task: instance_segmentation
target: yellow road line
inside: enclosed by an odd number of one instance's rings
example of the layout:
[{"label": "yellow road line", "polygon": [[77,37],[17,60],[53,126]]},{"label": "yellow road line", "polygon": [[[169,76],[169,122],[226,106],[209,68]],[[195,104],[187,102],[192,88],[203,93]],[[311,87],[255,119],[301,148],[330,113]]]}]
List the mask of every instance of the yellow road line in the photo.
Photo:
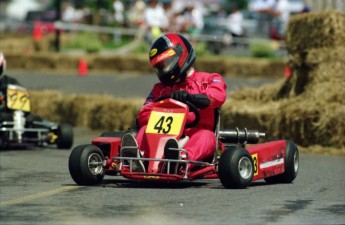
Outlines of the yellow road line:
[{"label": "yellow road line", "polygon": [[81,186],[67,186],[69,187],[64,187],[48,191],[30,195],[2,202],[0,202],[0,208],[2,208],[8,206],[19,204],[30,201],[35,200],[41,198],[47,197],[64,192],[66,192],[74,190],[81,188]]}]

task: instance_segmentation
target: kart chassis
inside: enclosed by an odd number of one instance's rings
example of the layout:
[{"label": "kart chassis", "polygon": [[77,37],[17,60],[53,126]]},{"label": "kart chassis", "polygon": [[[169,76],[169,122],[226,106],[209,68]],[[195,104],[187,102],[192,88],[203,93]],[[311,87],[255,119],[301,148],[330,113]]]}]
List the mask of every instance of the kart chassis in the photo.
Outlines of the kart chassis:
[{"label": "kart chassis", "polygon": [[[106,132],[99,137],[92,140],[91,144],[77,146],[71,153],[69,160],[69,168],[72,179],[79,185],[95,185],[101,183],[105,175],[119,175],[129,179],[142,180],[167,181],[168,182],[184,180],[207,179],[212,179],[219,178],[225,188],[245,188],[250,185],[253,181],[264,179],[270,183],[290,183],[296,178],[299,166],[299,156],[297,147],[291,140],[278,140],[269,142],[259,143],[260,138],[264,137],[265,134],[256,130],[238,129],[240,128],[221,130],[219,128],[219,119],[215,131],[217,146],[222,142],[225,146],[225,151],[220,152],[218,148],[215,151],[213,158],[208,161],[194,161],[188,159],[188,153],[182,148],[170,148],[170,150],[184,152],[186,153],[186,159],[165,159],[164,156],[155,153],[157,157],[151,157],[145,158],[141,157],[137,148],[137,157],[124,157],[122,153],[121,138],[125,132]],[[188,106],[171,99],[168,99],[156,104],[163,108],[168,108],[169,113],[175,110],[172,108],[181,106],[189,110]],[[154,144],[156,152],[159,152],[159,145],[155,142],[161,142],[161,140],[170,138],[170,136],[158,135],[155,133],[148,137]],[[137,172],[133,170],[134,163],[139,160],[146,165],[147,170],[143,172]],[[176,138],[181,139],[181,133],[176,133]],[[186,122],[185,120],[182,124],[183,128]],[[170,170],[174,164],[174,171]],[[151,166],[154,164],[162,166]],[[161,111],[160,107],[157,111]]]}]

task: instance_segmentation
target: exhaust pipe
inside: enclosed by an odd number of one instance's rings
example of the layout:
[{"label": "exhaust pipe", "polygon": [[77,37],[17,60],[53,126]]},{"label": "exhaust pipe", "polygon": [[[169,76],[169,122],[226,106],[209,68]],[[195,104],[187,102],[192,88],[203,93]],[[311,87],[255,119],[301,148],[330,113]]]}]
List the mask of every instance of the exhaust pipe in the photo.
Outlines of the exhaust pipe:
[{"label": "exhaust pipe", "polygon": [[221,142],[225,144],[239,144],[243,145],[248,144],[257,144],[261,138],[265,137],[265,133],[260,132],[257,130],[247,130],[247,128],[242,129],[237,128],[233,129],[219,130],[219,137]]}]

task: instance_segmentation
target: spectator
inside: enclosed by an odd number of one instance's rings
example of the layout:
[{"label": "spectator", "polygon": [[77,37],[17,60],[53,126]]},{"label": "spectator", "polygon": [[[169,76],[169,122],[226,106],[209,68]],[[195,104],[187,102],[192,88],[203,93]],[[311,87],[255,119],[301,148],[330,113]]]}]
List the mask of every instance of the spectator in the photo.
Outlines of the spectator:
[{"label": "spectator", "polygon": [[243,15],[236,5],[234,5],[231,10],[231,12],[228,17],[227,20],[227,26],[233,37],[243,37],[245,34],[243,27]]},{"label": "spectator", "polygon": [[187,34],[188,33],[192,36],[198,35],[200,33],[204,26],[203,16],[201,11],[193,5],[192,6],[191,4],[186,7],[185,15],[186,27]]},{"label": "spectator", "polygon": [[144,22],[146,27],[149,32],[147,34],[147,41],[151,44],[154,39],[158,38],[161,34],[161,32],[166,30],[169,26],[168,19],[162,6],[158,4],[157,0],[150,0],[149,3],[148,7],[145,9],[144,14]]},{"label": "spectator", "polygon": [[114,14],[114,19],[116,23],[117,24],[122,26],[124,23],[124,6],[121,0],[114,0],[113,4]]},{"label": "spectator", "polygon": [[250,6],[250,10],[255,12],[257,13],[258,23],[256,31],[256,35],[264,37],[269,37],[270,29],[272,21],[272,13],[271,15],[272,8],[275,2],[275,0],[255,0]]},{"label": "spectator", "polygon": [[136,0],[134,4],[130,10],[129,15],[129,20],[131,25],[135,27],[140,27],[144,22],[144,12],[146,5],[144,1],[142,0]]},{"label": "spectator", "polygon": [[284,38],[286,29],[288,22],[290,14],[289,8],[289,4],[287,0],[275,0],[275,3],[272,8],[271,14],[272,14],[274,18],[272,22],[271,35],[271,39],[281,40]]},{"label": "spectator", "polygon": [[310,7],[309,6],[306,2],[305,0],[303,2],[303,8],[300,13],[307,13],[311,11]]},{"label": "spectator", "polygon": [[175,12],[170,19],[170,23],[169,30],[170,32],[174,32],[178,33],[185,32],[184,27],[185,29],[185,22],[184,11],[180,11],[182,12]]},{"label": "spectator", "polygon": [[62,16],[62,21],[67,22],[75,22],[76,16],[76,11],[74,7],[71,3],[66,2],[65,4],[64,2]]}]

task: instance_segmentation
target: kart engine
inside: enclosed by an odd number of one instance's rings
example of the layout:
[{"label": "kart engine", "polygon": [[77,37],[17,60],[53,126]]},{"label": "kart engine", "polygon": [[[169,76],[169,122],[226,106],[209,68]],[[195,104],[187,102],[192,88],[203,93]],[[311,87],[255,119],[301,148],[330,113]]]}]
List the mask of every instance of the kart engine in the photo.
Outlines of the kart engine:
[{"label": "kart engine", "polygon": [[219,137],[221,141],[225,144],[239,144],[243,145],[248,144],[255,144],[259,142],[260,138],[265,137],[265,133],[262,133],[257,130],[247,130],[246,128],[242,129],[237,128],[233,129],[219,130]]}]

